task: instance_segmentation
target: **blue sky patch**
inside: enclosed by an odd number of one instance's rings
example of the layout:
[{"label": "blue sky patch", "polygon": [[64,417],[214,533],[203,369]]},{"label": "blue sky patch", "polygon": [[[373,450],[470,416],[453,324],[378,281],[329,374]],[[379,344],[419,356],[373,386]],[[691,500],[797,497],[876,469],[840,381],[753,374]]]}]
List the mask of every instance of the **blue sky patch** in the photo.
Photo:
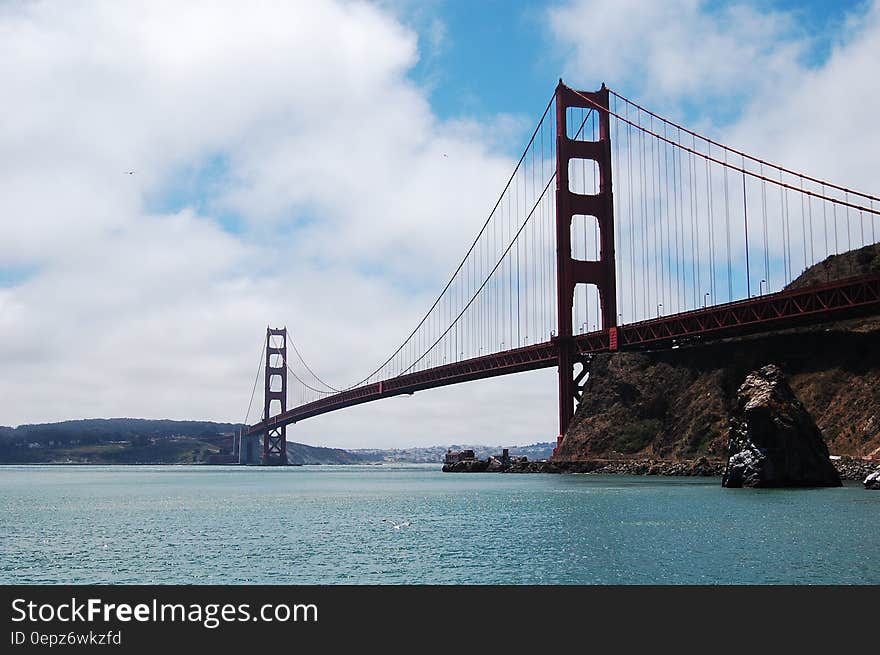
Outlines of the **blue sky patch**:
[{"label": "blue sky patch", "polygon": [[[522,0],[486,0],[479,2],[451,0],[411,9],[402,19],[420,34],[420,60],[411,72],[412,79],[428,91],[433,110],[442,119],[469,117],[484,120],[502,112],[536,117],[540,115],[564,68],[565,51],[553,42],[546,11],[562,3],[551,2],[539,4]],[[864,13],[870,5],[863,0],[752,0],[744,3],[761,12],[783,11],[792,15],[795,32],[791,36],[810,41],[801,64],[816,68],[826,62],[834,46],[841,41],[847,17]],[[685,108],[691,116],[718,112],[719,106],[703,107],[699,101],[694,101]],[[720,12],[732,4],[724,0],[703,2],[703,11],[710,15]],[[621,86],[613,79],[595,80],[596,88],[603,81],[613,88]],[[442,38],[436,38],[437,21],[443,23]],[[734,120],[732,112],[723,118]],[[590,30],[585,26],[585,39]]]},{"label": "blue sky patch", "polygon": [[178,171],[157,196],[146,201],[148,210],[155,213],[176,213],[188,208],[193,209],[198,215],[211,217],[226,231],[233,234],[239,234],[244,231],[245,222],[242,216],[223,207],[216,200],[221,196],[227,185],[231,183],[229,160],[224,154],[215,154],[190,167],[185,167]]},{"label": "blue sky patch", "polygon": [[15,287],[29,280],[37,273],[38,269],[36,266],[16,265],[6,265],[0,264],[0,288]]}]

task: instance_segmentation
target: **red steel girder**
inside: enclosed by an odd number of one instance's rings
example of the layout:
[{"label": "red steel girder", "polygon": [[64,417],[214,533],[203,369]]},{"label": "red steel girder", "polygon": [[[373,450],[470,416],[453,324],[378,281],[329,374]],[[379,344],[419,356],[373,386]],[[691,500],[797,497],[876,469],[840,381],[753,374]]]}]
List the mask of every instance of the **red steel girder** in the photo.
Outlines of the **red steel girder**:
[{"label": "red steel girder", "polygon": [[334,394],[289,410],[247,429],[248,434],[262,431],[275,426],[285,425],[347,407],[399,395],[410,394],[425,389],[520,372],[555,366],[557,362],[557,349],[555,343],[543,343],[470,359],[398,376],[364,386]]},{"label": "red steel girder", "polygon": [[819,322],[846,311],[880,305],[880,275],[870,275],[817,286],[765,295],[745,300],[627,325],[618,328],[618,345],[621,349],[647,346],[656,347],[673,340],[694,336],[713,336],[734,335],[774,328],[788,323]]},{"label": "red steel girder", "polygon": [[[617,349],[664,348],[679,340],[697,336],[716,337],[742,335],[794,325],[817,323],[846,316],[850,312],[880,312],[880,275],[875,274],[807,288],[770,294],[732,303],[617,327]],[[548,342],[461,361],[403,375],[328,396],[319,400],[296,407],[248,428],[247,434],[257,433],[358,404],[431,388],[525,371],[551,367],[558,365],[559,338]],[[576,356],[582,357],[611,350],[610,329],[572,336]]]}]

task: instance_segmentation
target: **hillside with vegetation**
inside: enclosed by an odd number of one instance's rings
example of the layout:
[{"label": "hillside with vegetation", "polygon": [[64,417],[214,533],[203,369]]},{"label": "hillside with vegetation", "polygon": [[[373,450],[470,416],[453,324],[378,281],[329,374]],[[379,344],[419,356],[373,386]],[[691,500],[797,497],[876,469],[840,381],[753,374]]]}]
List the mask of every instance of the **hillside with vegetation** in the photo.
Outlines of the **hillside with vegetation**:
[{"label": "hillside with vegetation", "polygon": [[43,424],[28,424],[15,427],[0,427],[0,463],[79,463],[112,464],[155,463],[165,464],[202,463],[208,462],[212,456],[231,452],[233,436],[239,425],[204,421],[185,421],[124,418],[106,419],[86,419]]}]

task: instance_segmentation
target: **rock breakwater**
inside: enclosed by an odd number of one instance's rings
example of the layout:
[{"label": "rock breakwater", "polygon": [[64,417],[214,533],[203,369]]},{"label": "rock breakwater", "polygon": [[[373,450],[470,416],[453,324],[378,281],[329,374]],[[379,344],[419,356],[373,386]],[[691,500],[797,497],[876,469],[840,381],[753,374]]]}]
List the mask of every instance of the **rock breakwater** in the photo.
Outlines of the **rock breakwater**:
[{"label": "rock breakwater", "polygon": [[[529,460],[521,458],[511,462],[510,466],[502,469],[490,468],[488,460],[474,460],[470,462],[461,462],[443,467],[443,472],[470,472],[581,474],[647,476],[700,477],[722,477],[726,464],[725,460],[704,458],[674,461],[650,459],[610,460],[603,459],[557,462],[545,460]],[[842,480],[863,482],[877,467],[876,462],[848,458],[832,461]],[[876,482],[880,489],[880,474]]]}]

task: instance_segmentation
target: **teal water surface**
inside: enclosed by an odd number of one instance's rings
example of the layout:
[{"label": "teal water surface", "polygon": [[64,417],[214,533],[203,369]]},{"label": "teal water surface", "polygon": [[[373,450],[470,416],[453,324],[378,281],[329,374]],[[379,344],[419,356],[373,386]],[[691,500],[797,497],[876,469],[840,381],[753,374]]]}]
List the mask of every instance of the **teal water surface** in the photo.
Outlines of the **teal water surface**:
[{"label": "teal water surface", "polygon": [[558,475],[442,474],[438,465],[269,468],[152,466],[0,466],[0,583],[243,584],[445,584],[744,584],[880,584],[880,494],[851,483],[842,489],[724,490],[717,479]]}]

